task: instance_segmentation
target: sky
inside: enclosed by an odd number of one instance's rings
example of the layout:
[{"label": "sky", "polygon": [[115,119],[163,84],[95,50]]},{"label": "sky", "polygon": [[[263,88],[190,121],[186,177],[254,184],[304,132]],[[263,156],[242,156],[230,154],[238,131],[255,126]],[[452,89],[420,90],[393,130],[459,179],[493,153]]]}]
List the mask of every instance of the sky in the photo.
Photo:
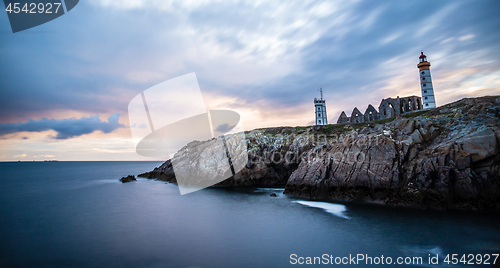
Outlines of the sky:
[{"label": "sky", "polygon": [[500,1],[370,1],[243,1],[84,0],[68,13],[43,25],[12,34],[6,11],[0,13],[0,161],[63,160],[166,160],[140,156],[135,151],[128,116],[128,103],[145,90],[165,81],[194,72],[208,109],[225,109],[238,111],[245,130],[264,127],[312,125],[314,121],[314,98],[319,96],[318,88],[323,88],[329,123],[334,123],[344,109],[349,117],[354,106],[364,112],[369,103],[377,108],[383,98],[421,94],[417,64],[422,50],[430,63],[436,101],[438,106],[464,98],[500,94]]}]

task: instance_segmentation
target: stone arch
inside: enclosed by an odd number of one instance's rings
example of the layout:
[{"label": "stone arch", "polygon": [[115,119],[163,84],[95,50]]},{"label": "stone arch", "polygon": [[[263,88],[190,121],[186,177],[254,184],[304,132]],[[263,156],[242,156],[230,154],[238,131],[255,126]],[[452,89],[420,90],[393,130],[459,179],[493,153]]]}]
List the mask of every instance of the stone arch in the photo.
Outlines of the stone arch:
[{"label": "stone arch", "polygon": [[389,103],[388,106],[389,106],[388,113],[388,118],[391,117],[393,117],[395,114],[394,115],[395,109],[392,103]]}]

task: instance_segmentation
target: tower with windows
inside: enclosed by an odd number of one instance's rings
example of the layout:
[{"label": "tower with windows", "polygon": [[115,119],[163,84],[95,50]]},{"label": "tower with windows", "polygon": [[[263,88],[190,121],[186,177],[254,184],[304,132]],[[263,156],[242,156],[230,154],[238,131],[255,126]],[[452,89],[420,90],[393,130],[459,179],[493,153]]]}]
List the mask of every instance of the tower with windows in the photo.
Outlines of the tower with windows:
[{"label": "tower with windows", "polygon": [[435,96],[434,95],[431,77],[430,68],[431,64],[427,61],[426,56],[422,51],[419,58],[419,62],[417,66],[419,70],[422,95],[422,104],[424,109],[436,108]]},{"label": "tower with windows", "polygon": [[325,101],[323,98],[323,93],[321,87],[320,89],[321,99],[319,99],[315,98],[314,101],[315,107],[316,121],[316,125],[326,125],[329,123],[327,122],[326,105]]}]

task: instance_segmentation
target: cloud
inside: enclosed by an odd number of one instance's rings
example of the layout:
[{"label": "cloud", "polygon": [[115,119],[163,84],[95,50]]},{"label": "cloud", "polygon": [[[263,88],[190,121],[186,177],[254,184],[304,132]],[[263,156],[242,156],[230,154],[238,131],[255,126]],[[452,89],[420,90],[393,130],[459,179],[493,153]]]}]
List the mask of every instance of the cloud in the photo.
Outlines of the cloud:
[{"label": "cloud", "polygon": [[[500,94],[500,23],[498,0],[470,1],[385,1],[355,0],[341,1],[319,0],[304,1],[200,0],[175,1],[169,0],[90,0],[80,2],[77,8],[61,20],[55,20],[22,33],[1,35],[0,48],[0,121],[15,124],[0,124],[0,160],[12,160],[12,156],[26,154],[25,161],[46,154],[69,160],[129,160],[138,159],[132,148],[129,131],[115,120],[102,121],[96,116],[80,118],[87,115],[121,113],[126,114],[129,101],[139,93],[161,82],[195,71],[204,99],[218,100],[214,108],[234,110],[239,113],[246,129],[277,126],[294,126],[314,123],[313,99],[319,95],[316,89],[323,87],[329,122],[335,122],[343,109],[349,114],[355,106],[363,111],[370,102],[376,108],[382,98],[420,94],[417,67],[418,56],[422,49],[432,64],[431,69],[438,106],[465,97]],[[0,31],[7,33],[11,30],[6,13],[0,12]],[[88,135],[83,138],[70,138],[99,130],[104,132],[116,129],[113,135]],[[56,146],[38,131],[50,130],[58,141]],[[5,133],[32,131],[15,139]],[[131,128],[143,128],[148,126],[132,124]],[[70,118],[60,120],[42,118]]]},{"label": "cloud", "polygon": [[[500,25],[500,6],[494,1],[388,1],[241,1],[93,0],[79,3],[77,11],[66,18],[70,21],[59,20],[40,26],[39,30],[51,30],[62,34],[22,34],[5,36],[0,43],[0,82],[0,121],[17,122],[62,111],[89,114],[119,112],[126,113],[128,103],[134,96],[156,84],[183,74],[196,72],[202,92],[237,100],[234,104],[257,110],[254,114],[271,115],[277,124],[305,125],[314,118],[312,101],[318,94],[316,88],[323,87],[327,101],[330,122],[334,122],[341,110],[378,104],[382,98],[420,94],[416,64],[421,49],[427,54],[430,61],[438,105],[465,95],[478,94],[485,88],[492,94],[500,94],[497,82],[500,60],[500,35],[496,34]],[[265,121],[256,116],[249,125],[257,127]],[[453,77],[472,67],[473,73],[458,77]],[[491,82],[478,80],[477,74],[483,77],[491,77]]]},{"label": "cloud", "polygon": [[124,125],[118,122],[120,113],[115,113],[109,117],[107,122],[101,120],[99,115],[95,115],[78,119],[75,118],[61,119],[60,120],[43,118],[38,120],[34,120],[30,119],[26,122],[14,123],[6,123],[0,124],[0,135],[2,135],[20,132],[40,132],[49,130],[53,130],[57,132],[55,139],[67,139],[94,132],[99,130],[105,133],[109,133],[118,128],[126,127]]}]

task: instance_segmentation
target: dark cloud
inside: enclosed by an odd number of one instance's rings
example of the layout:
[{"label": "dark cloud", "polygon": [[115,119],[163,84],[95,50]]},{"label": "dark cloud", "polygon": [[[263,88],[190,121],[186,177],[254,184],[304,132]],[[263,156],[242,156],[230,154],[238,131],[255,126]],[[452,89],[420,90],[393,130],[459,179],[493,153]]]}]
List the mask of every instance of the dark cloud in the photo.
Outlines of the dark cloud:
[{"label": "dark cloud", "polygon": [[[496,61],[485,67],[482,63],[500,58],[500,36],[497,32],[500,27],[500,6],[496,0],[484,1],[424,1],[325,1],[337,5],[339,10],[327,15],[320,15],[326,8],[312,9],[324,1],[255,4],[251,1],[240,1],[236,4],[225,2],[210,2],[204,5],[193,4],[167,10],[159,8],[115,8],[120,2],[107,1],[107,6],[101,6],[94,1],[82,2],[66,16],[23,33],[3,35],[0,39],[0,120],[14,122],[55,110],[73,110],[90,113],[127,112],[127,104],[135,95],[159,82],[195,71],[202,90],[237,97],[250,104],[265,100],[274,105],[269,109],[279,109],[309,102],[318,95],[317,88],[322,87],[330,104],[365,107],[369,98],[381,100],[387,93],[377,91],[393,79],[394,74],[379,65],[394,57],[416,60],[412,65],[400,67],[414,69],[422,48],[434,65],[437,53],[443,57],[439,66],[433,65],[433,71],[459,69],[466,60],[484,74],[496,73],[500,68],[500,62]],[[263,79],[254,62],[272,64],[270,79]],[[246,82],[228,81],[235,72],[250,78]],[[481,58],[472,59],[466,57],[482,50]],[[8,32],[11,27],[4,23],[0,25],[0,31]],[[461,36],[474,35],[469,41],[460,41]],[[55,32],[42,34],[28,34],[38,30]],[[162,6],[165,1],[147,1]],[[8,22],[5,13],[0,12],[4,22]],[[303,26],[289,27],[298,21]],[[146,79],[143,73],[156,75]],[[419,85],[414,84],[415,91],[419,92]],[[280,69],[287,69],[287,73],[281,74]],[[399,67],[398,62],[387,65]],[[470,79],[464,76],[462,83]]]},{"label": "dark cloud", "polygon": [[[66,139],[79,136],[84,134],[88,134],[99,130],[105,133],[109,133],[118,128],[126,127],[118,122],[120,113],[115,113],[109,117],[107,122],[100,119],[98,115],[83,117],[80,119],[73,118],[56,120],[57,119],[49,119],[45,118],[37,120],[30,119],[26,122],[14,123],[8,123],[0,124],[0,135],[2,135],[20,132],[40,132],[49,130],[53,130],[57,132],[55,139]],[[27,139],[25,136],[23,139]]]},{"label": "dark cloud", "polygon": [[[364,106],[371,102],[376,105],[383,98],[393,96],[379,90],[390,83],[396,74],[408,71],[414,71],[417,78],[416,65],[421,50],[427,53],[433,64],[433,72],[444,70],[450,71],[471,66],[484,75],[493,74],[500,69],[500,62],[485,63],[500,57],[500,35],[495,32],[500,26],[500,18],[496,15],[500,10],[500,5],[494,1],[418,1],[414,2],[402,1],[360,1],[346,8],[344,22],[329,26],[340,15],[336,13],[322,19],[318,26],[326,29],[315,41],[291,53],[297,55],[297,67],[289,74],[265,83],[241,84],[236,91],[223,84],[214,82],[213,89],[222,93],[237,92],[232,94],[240,97],[250,103],[265,99],[276,108],[296,106],[319,96],[317,88],[322,87],[330,104],[343,105],[347,107]],[[419,86],[417,82],[409,88],[401,87],[401,91],[408,90],[419,94]],[[462,42],[461,37],[473,34],[472,42]],[[469,82],[473,75],[464,76],[461,82]],[[199,73],[200,83],[203,79],[212,80]],[[439,53],[442,57],[438,66],[436,59]],[[401,63],[409,59],[414,61],[407,65]],[[475,57],[477,51],[483,52],[482,57]],[[225,19],[221,14],[216,21]],[[396,57],[400,61],[388,62]]]}]

